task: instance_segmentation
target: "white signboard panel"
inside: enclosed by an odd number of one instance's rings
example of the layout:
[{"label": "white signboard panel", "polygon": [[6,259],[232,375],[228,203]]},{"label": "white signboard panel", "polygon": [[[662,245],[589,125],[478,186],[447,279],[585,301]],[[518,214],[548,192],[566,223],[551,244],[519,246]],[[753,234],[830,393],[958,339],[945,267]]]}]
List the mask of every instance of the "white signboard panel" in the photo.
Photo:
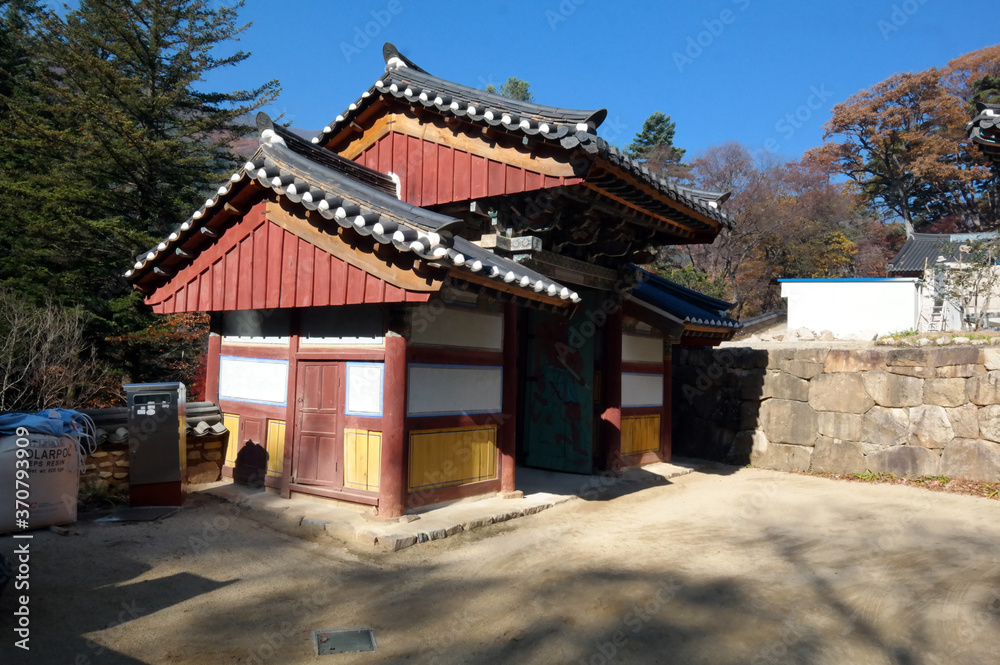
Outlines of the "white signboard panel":
[{"label": "white signboard panel", "polygon": [[360,363],[348,362],[346,369],[346,406],[345,411],[347,415],[378,417],[382,417],[384,365],[377,363]]},{"label": "white signboard panel", "polygon": [[658,407],[663,405],[663,374],[622,373],[622,407]]},{"label": "white signboard panel", "polygon": [[662,363],[664,355],[663,342],[661,337],[622,334],[622,362],[639,362]]},{"label": "white signboard panel", "polygon": [[502,350],[503,324],[502,315],[486,313],[473,310],[443,309],[434,310],[427,306],[421,306],[413,310],[411,325],[411,342],[420,345],[428,345],[485,349],[498,351]]},{"label": "white signboard panel", "polygon": [[285,405],[287,397],[288,377],[288,362],[284,360],[256,359],[227,356],[222,356],[220,360],[219,395],[221,399],[279,405]]},{"label": "white signboard panel", "polygon": [[410,364],[408,368],[408,415],[415,416],[438,415],[455,415],[469,413],[499,413],[502,409],[503,380],[501,367],[485,366]]}]

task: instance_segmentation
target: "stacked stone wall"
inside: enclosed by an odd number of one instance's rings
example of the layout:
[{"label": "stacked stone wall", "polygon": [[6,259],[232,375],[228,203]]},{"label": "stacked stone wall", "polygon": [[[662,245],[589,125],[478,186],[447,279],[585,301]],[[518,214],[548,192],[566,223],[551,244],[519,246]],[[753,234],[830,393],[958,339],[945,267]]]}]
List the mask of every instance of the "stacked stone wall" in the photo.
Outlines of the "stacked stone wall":
[{"label": "stacked stone wall", "polygon": [[798,348],[760,349],[677,349],[674,361],[674,454],[784,470],[844,473],[872,471],[904,476],[939,475],[1000,482],[1000,349],[979,347],[834,349],[805,346]]}]

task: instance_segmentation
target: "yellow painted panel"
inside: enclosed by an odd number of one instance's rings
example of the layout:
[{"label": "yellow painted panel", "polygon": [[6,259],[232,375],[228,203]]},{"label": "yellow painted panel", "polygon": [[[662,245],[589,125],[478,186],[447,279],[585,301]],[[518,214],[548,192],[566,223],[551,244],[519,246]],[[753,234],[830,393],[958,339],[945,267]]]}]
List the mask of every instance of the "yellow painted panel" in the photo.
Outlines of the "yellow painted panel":
[{"label": "yellow painted panel", "polygon": [[378,491],[379,487],[380,469],[381,432],[363,430],[345,429],[345,464],[344,485],[349,488],[372,491]]},{"label": "yellow painted panel", "polygon": [[658,451],[660,447],[660,415],[649,415],[645,416],[622,416],[621,433],[621,453],[625,455]]},{"label": "yellow painted panel", "polygon": [[267,475],[275,477],[279,477],[282,475],[283,465],[286,425],[285,421],[277,420],[268,420],[267,439],[268,465]]},{"label": "yellow painted panel", "polygon": [[411,432],[409,444],[409,492],[453,486],[497,478],[497,426],[488,427],[452,428]]},{"label": "yellow painted panel", "polygon": [[239,432],[239,416],[237,415],[222,413],[223,424],[228,431],[228,435],[225,461],[227,466],[235,466]]}]

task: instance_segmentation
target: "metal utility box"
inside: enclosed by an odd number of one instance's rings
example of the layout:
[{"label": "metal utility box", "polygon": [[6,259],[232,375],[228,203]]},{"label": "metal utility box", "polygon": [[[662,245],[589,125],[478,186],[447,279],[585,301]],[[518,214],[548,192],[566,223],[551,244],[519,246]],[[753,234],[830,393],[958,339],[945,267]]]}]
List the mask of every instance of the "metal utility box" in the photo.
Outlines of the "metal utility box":
[{"label": "metal utility box", "polygon": [[183,481],[186,474],[186,389],[183,383],[148,383],[125,385],[128,412],[130,492],[130,501],[132,506],[181,506],[184,500]]}]

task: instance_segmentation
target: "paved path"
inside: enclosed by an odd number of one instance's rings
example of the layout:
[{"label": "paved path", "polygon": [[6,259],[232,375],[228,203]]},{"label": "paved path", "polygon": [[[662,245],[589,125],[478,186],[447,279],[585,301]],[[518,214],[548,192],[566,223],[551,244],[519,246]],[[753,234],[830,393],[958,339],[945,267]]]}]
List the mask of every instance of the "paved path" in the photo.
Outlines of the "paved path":
[{"label": "paved path", "polygon": [[[290,537],[244,517],[231,505],[205,496],[172,517],[153,523],[107,526],[80,524],[69,537],[42,531],[32,543],[32,651],[27,657],[11,648],[12,593],[0,597],[0,663],[227,663],[453,663],[488,664],[627,663],[992,664],[1000,661],[1000,502],[894,486],[874,486],[757,470],[719,467],[639,490],[608,494],[606,500],[574,500],[532,516],[395,552]],[[313,629],[373,627],[379,644],[376,652],[315,657],[310,643]],[[6,538],[0,544],[8,553],[14,543]]]}]

